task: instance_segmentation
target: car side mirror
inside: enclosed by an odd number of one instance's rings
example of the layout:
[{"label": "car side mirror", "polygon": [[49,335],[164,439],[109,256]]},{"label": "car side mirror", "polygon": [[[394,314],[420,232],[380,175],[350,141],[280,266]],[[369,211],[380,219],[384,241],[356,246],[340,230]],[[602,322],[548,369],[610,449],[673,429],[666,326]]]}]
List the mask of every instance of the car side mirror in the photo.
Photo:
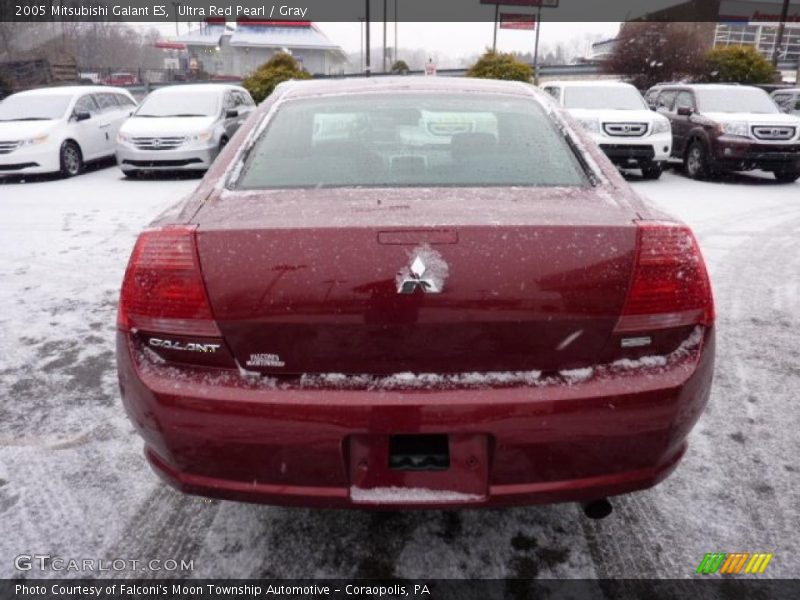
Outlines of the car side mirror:
[{"label": "car side mirror", "polygon": [[89,112],[83,111],[76,111],[74,114],[75,120],[79,122],[91,119],[91,115]]},{"label": "car side mirror", "polygon": [[239,116],[239,111],[235,109],[230,109],[226,111],[225,116],[227,118],[235,118]]},{"label": "car side mirror", "polygon": [[688,117],[692,115],[694,111],[693,110],[692,108],[688,107],[679,107],[677,110],[677,114],[680,116],[684,116]]}]

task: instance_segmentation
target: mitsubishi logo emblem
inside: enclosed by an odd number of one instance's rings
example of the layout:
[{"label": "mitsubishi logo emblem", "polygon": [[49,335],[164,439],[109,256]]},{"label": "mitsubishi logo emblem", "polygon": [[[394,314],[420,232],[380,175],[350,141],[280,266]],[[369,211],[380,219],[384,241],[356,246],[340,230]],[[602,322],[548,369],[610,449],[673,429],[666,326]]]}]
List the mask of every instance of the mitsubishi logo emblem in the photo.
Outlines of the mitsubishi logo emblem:
[{"label": "mitsubishi logo emblem", "polygon": [[417,249],[411,254],[415,256],[409,267],[404,267],[396,276],[397,294],[413,294],[418,288],[427,294],[436,294],[441,293],[444,282],[448,275],[449,267],[439,253],[426,244]]}]

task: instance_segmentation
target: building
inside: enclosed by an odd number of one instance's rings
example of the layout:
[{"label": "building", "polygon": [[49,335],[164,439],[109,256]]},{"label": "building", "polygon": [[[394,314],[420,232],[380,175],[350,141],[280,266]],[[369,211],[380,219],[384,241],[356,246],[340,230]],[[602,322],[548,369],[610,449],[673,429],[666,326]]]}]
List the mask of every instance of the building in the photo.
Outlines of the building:
[{"label": "building", "polygon": [[217,78],[241,78],[253,72],[275,54],[282,51],[291,53],[305,70],[313,74],[339,74],[344,72],[347,64],[347,56],[341,47],[329,40],[315,24],[307,21],[289,22],[239,20],[235,29],[223,19],[210,19],[198,28],[171,39],[173,43],[185,45],[191,64]]},{"label": "building", "polygon": [[608,60],[613,54],[616,48],[617,42],[616,38],[599,41],[591,44],[591,50],[590,55],[585,58],[589,61],[601,61]]},{"label": "building", "polygon": [[[714,43],[715,47],[733,46],[740,45],[753,46],[758,49],[760,53],[770,60],[773,55],[777,39],[778,23],[733,22],[719,24],[716,29]],[[787,22],[785,28],[781,45],[778,54],[779,62],[796,63],[800,60],[800,23],[792,22]]]}]

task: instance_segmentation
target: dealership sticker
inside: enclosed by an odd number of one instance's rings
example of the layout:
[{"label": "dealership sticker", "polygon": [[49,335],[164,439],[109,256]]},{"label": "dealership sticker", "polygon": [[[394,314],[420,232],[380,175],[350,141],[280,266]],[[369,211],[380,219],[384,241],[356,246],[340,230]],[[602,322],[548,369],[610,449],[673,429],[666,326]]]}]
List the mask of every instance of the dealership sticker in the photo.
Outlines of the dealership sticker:
[{"label": "dealership sticker", "polygon": [[280,356],[276,354],[264,353],[259,353],[255,354],[251,354],[246,363],[246,366],[255,367],[285,367],[285,362],[281,360]]}]

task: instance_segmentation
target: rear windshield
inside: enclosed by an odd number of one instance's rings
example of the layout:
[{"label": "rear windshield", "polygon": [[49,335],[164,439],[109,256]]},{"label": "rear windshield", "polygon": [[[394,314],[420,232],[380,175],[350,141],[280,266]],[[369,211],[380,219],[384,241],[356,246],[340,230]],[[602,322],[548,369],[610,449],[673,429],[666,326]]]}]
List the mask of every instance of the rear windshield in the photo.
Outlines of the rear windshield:
[{"label": "rear windshield", "polygon": [[626,86],[585,86],[565,87],[564,104],[565,108],[584,109],[644,110],[648,108],[641,95],[635,88]]},{"label": "rear windshield", "polygon": [[586,177],[574,153],[553,121],[534,99],[482,94],[417,94],[396,92],[391,94],[367,94],[329,97],[292,101],[280,108],[248,154],[233,186],[240,189],[302,187],[401,186],[578,186],[587,184]]},{"label": "rear windshield", "polygon": [[738,113],[759,113],[768,114],[779,113],[778,109],[766,92],[760,89],[744,87],[740,88],[726,88],[706,89],[698,88],[695,93],[699,110],[703,112]]}]

